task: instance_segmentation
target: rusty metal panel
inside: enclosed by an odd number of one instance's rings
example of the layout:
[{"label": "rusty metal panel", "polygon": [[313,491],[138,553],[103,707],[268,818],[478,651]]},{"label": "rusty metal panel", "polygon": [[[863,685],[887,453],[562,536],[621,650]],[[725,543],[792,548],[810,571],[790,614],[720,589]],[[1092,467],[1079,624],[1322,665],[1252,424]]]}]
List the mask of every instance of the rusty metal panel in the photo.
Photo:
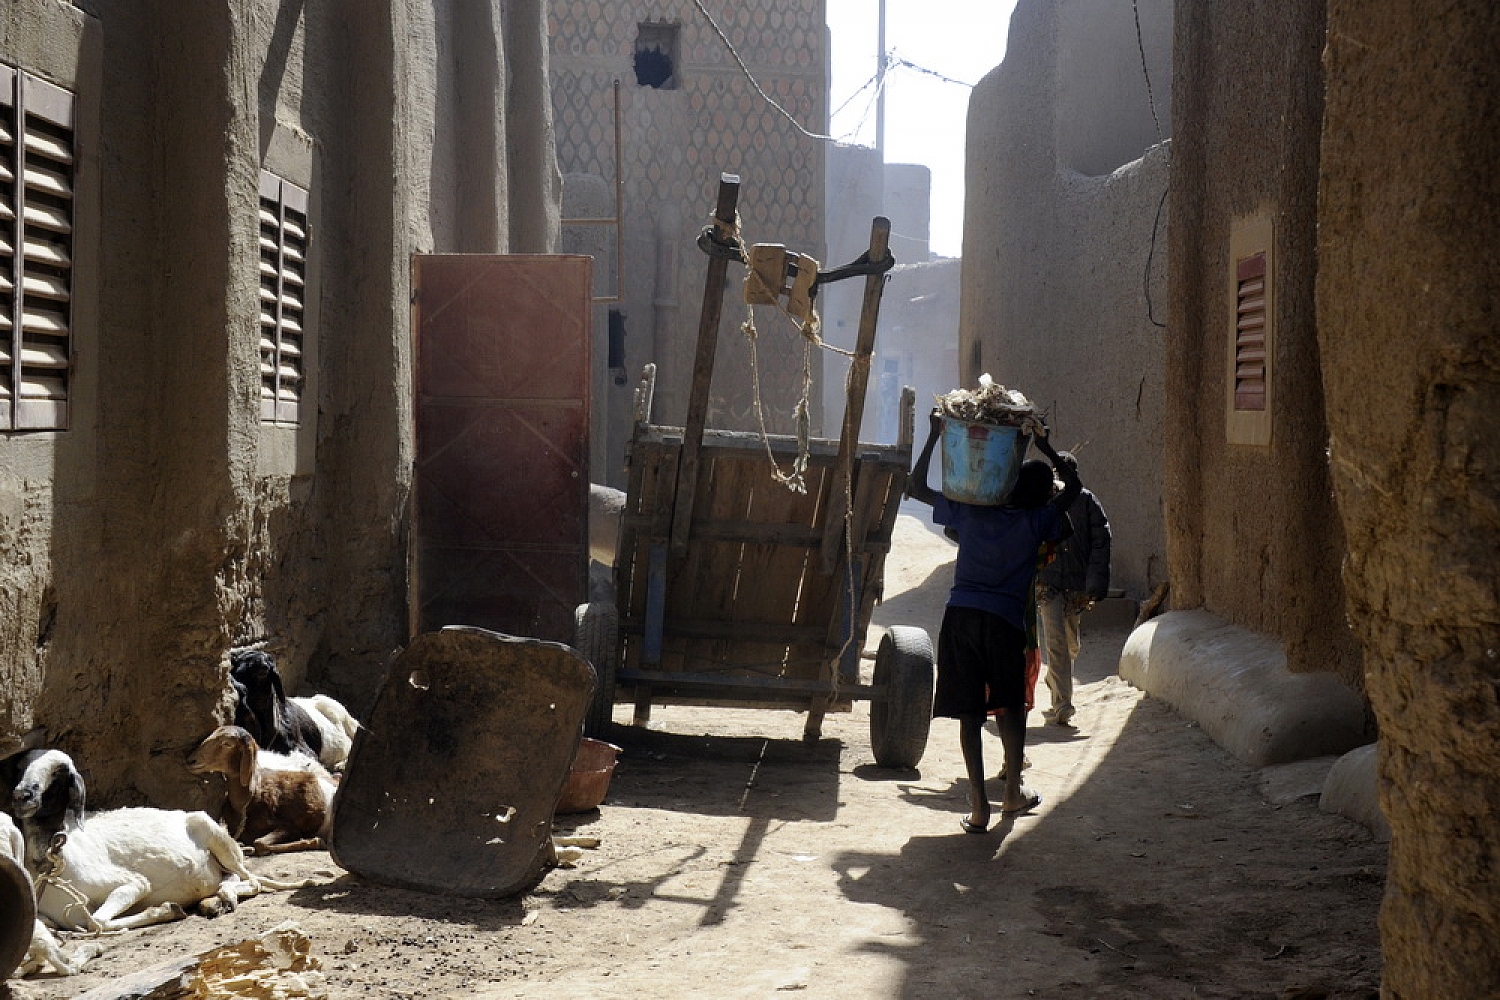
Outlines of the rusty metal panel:
[{"label": "rusty metal panel", "polygon": [[418,636],[391,664],[375,704],[356,737],[334,807],[333,857],[345,869],[386,885],[472,897],[501,898],[531,889],[551,865],[551,821],[568,775],[595,680],[591,666],[574,649],[555,643],[505,637],[472,628],[450,628]]},{"label": "rusty metal panel", "polygon": [[591,261],[588,257],[552,255],[418,255],[413,264],[416,408],[413,598],[413,634],[453,625],[470,625],[514,635],[571,643],[575,607],[586,600]]}]

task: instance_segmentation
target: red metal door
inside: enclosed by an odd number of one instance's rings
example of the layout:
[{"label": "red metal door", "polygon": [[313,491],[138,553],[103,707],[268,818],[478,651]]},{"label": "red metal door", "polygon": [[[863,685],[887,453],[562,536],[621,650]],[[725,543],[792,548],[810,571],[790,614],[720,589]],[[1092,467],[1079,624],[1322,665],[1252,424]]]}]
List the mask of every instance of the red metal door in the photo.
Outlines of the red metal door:
[{"label": "red metal door", "polygon": [[413,635],[454,624],[473,625],[513,635],[572,643],[574,607],[587,598],[586,539],[590,362],[591,258],[555,255],[418,255],[412,260],[416,439],[411,603]]}]

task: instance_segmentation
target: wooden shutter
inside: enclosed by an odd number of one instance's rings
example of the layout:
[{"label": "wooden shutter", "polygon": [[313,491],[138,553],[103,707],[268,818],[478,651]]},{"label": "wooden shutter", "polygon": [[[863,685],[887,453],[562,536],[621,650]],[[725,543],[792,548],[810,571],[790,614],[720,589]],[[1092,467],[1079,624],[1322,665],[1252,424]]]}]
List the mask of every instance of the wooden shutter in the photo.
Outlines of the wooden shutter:
[{"label": "wooden shutter", "polygon": [[304,340],[308,234],[308,191],[263,170],[260,182],[259,222],[260,226],[260,335],[261,421],[297,425],[305,377]]},{"label": "wooden shutter", "polygon": [[1242,411],[1265,411],[1267,398],[1267,360],[1266,253],[1261,251],[1236,261],[1237,295],[1234,370],[1234,409]]},{"label": "wooden shutter", "polygon": [[68,425],[74,195],[74,98],[70,93],[23,72],[6,68],[0,79],[4,115],[0,117],[0,200],[0,268],[4,273],[0,302],[5,314],[0,336],[4,343],[1,363],[7,370],[0,401],[5,410],[0,426],[13,429],[65,429]]},{"label": "wooden shutter", "polygon": [[19,298],[16,293],[17,246],[16,179],[18,172],[18,160],[16,110],[16,70],[0,65],[0,429],[11,429],[15,426],[14,391],[21,378],[17,363],[19,353],[16,346],[15,321]]},{"label": "wooden shutter", "polygon": [[71,358],[72,227],[74,208],[74,95],[12,67],[0,67],[0,429],[65,429],[69,422],[68,404]]}]

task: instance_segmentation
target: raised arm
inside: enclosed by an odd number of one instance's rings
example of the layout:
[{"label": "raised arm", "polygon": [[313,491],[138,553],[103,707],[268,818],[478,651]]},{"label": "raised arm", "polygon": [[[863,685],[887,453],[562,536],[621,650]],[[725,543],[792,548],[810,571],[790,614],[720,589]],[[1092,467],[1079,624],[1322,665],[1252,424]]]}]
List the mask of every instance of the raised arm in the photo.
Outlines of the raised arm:
[{"label": "raised arm", "polygon": [[1060,460],[1058,454],[1050,442],[1049,431],[1044,430],[1036,435],[1035,442],[1037,447],[1051,462],[1055,472],[1064,485],[1064,489],[1049,501],[1050,506],[1066,512],[1081,493],[1082,485],[1075,466],[1070,463]]},{"label": "raised arm", "polygon": [[940,493],[928,486],[928,478],[931,459],[941,432],[942,418],[939,410],[935,407],[929,414],[929,435],[914,465],[908,480],[906,496],[930,506],[934,504]]}]

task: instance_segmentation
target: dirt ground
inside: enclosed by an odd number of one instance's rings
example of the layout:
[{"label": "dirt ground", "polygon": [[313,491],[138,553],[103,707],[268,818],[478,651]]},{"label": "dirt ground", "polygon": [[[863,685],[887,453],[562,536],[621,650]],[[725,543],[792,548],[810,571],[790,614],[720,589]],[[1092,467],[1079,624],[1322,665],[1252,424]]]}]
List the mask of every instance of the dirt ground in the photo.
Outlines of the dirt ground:
[{"label": "dirt ground", "polygon": [[[106,951],[77,978],[12,981],[15,998],[70,998],[139,968],[255,936],[289,919],[311,937],[331,998],[744,996],[867,997],[1374,997],[1381,970],[1376,920],[1387,852],[1361,827],[1318,810],[1315,796],[1274,808],[1260,792],[1260,775],[1223,752],[1195,726],[1114,676],[1124,630],[1094,630],[1085,637],[1077,731],[1044,726],[1037,710],[1028,733],[1029,783],[1045,797],[1037,812],[1001,822],[984,836],[964,835],[965,787],[955,722],[937,719],[920,769],[898,773],[875,768],[868,741],[868,705],[829,717],[820,743],[801,743],[801,716],[791,712],[657,707],[649,731],[628,728],[629,705],[617,705],[615,740],[625,748],[607,801],[599,812],[563,818],[558,831],[597,836],[602,843],[571,869],[558,868],[527,897],[497,902],[442,897],[375,886],[337,869],[324,851],[251,860],[253,870],[282,877],[318,876],[318,886],[257,897],[216,921],[198,917],[102,940]],[[920,625],[936,636],[951,569],[952,545],[917,519],[900,518],[876,623]],[[991,772],[999,768],[999,742],[991,729],[985,746]]]}]

